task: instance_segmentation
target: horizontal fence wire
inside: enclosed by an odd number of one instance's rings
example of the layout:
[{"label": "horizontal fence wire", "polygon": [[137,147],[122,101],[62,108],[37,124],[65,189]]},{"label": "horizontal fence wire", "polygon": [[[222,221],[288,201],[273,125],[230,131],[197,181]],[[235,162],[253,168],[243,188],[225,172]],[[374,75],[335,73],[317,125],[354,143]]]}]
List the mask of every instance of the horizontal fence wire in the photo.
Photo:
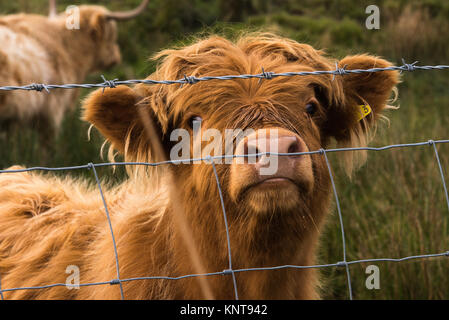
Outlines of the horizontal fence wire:
[{"label": "horizontal fence wire", "polygon": [[[170,160],[152,163],[140,162],[89,163],[85,165],[53,168],[47,167],[33,167],[29,168],[0,170],[0,174],[9,174],[21,172],[26,172],[42,170],[43,171],[57,171],[87,169],[92,169],[94,173],[96,182],[100,192],[112,236],[116,262],[117,278],[109,281],[74,284],[57,283],[40,286],[9,288],[2,288],[0,279],[0,298],[4,300],[4,293],[8,292],[24,290],[35,290],[52,288],[57,287],[81,287],[103,285],[120,285],[121,293],[121,298],[125,299],[122,286],[122,283],[133,281],[154,280],[179,280],[188,278],[210,276],[222,276],[231,275],[234,288],[235,299],[238,300],[238,291],[235,277],[235,273],[249,272],[254,271],[265,271],[287,269],[314,269],[334,267],[345,267],[347,276],[348,289],[349,299],[353,300],[349,267],[350,265],[373,262],[402,262],[411,260],[444,257],[449,257],[449,250],[444,252],[429,254],[416,255],[399,258],[376,258],[347,261],[346,256],[346,247],[342,214],[334,181],[330,164],[326,154],[330,152],[347,152],[364,150],[373,151],[383,151],[391,149],[425,146],[432,146],[434,151],[442,182],[447,205],[449,210],[449,197],[445,181],[445,177],[436,145],[449,143],[449,140],[431,140],[424,142],[388,145],[381,147],[361,147],[326,149],[321,149],[313,151],[290,153],[280,153],[268,152],[245,155],[236,155],[210,156],[202,158],[195,158],[179,160]],[[174,276],[151,276],[120,279],[119,270],[117,250],[110,217],[106,202],[101,187],[100,181],[95,170],[96,167],[113,166],[141,165],[150,167],[172,164],[179,164],[186,161],[204,161],[212,165],[214,174],[218,187],[225,225],[228,245],[228,252],[229,264],[228,268],[221,271],[199,274],[191,274],[173,277]],[[318,265],[285,265],[265,267],[257,267],[238,269],[232,269],[232,257],[229,236],[229,228],[220,184],[214,162],[214,160],[226,158],[253,157],[266,155],[289,156],[307,154],[320,154],[324,156],[328,169],[337,206],[337,210],[342,234],[343,250],[343,260],[335,263],[322,264]]]},{"label": "horizontal fence wire", "polygon": [[0,170],[0,173],[13,173],[35,171],[41,170],[46,171],[62,171],[73,170],[88,169],[92,166],[96,167],[119,166],[135,165],[136,166],[148,166],[152,167],[169,164],[180,164],[187,161],[194,162],[204,161],[205,162],[209,162],[213,160],[233,158],[243,158],[275,155],[276,156],[295,156],[304,155],[321,154],[325,151],[327,153],[357,151],[380,151],[398,148],[402,148],[449,143],[449,139],[445,139],[443,140],[430,140],[423,142],[399,144],[394,144],[381,147],[351,147],[345,148],[323,149],[312,151],[288,153],[268,152],[264,152],[245,155],[233,155],[211,156],[196,158],[169,160],[151,163],[152,162],[123,162],[91,163],[84,165],[61,167],[41,167],[43,166],[17,169],[6,169]]},{"label": "horizontal fence wire", "polygon": [[[379,258],[347,261],[346,244],[342,214],[330,163],[327,157],[328,153],[337,152],[360,151],[383,151],[396,148],[415,147],[428,145],[433,147],[442,182],[447,205],[449,211],[449,198],[443,170],[436,145],[445,143],[449,143],[449,140],[431,140],[424,142],[390,145],[382,147],[361,147],[326,149],[305,152],[285,153],[266,152],[247,155],[227,155],[175,160],[168,160],[154,163],[142,162],[125,162],[103,163],[53,168],[45,167],[35,167],[19,169],[0,170],[0,174],[35,171],[39,170],[46,171],[59,171],[92,169],[101,196],[113,241],[116,266],[117,278],[109,281],[79,284],[74,285],[58,283],[41,286],[13,288],[2,288],[0,275],[0,298],[4,300],[4,293],[21,290],[33,290],[57,287],[80,287],[100,285],[120,285],[121,298],[125,300],[122,283],[143,280],[178,280],[195,277],[204,276],[232,275],[235,299],[238,300],[238,291],[235,273],[243,272],[277,270],[290,268],[295,269],[325,268],[332,267],[345,267],[347,278],[349,299],[353,299],[349,265],[372,262],[401,262],[410,260],[443,257],[449,257],[449,251],[431,254],[416,255],[399,258]],[[175,277],[167,276],[152,276],[121,279],[117,249],[110,216],[97,173],[94,168],[108,166],[154,166],[185,163],[187,161],[203,161],[211,163],[218,188],[226,230],[228,254],[228,269],[211,273],[199,274],[192,274]],[[257,157],[265,155],[285,156],[302,155],[308,154],[322,154],[326,162],[336,203],[342,238],[343,252],[343,260],[335,263],[305,266],[297,265],[286,265],[267,267],[259,267],[240,269],[233,269],[228,223],[220,184],[214,160],[230,158],[247,157]],[[93,84],[64,84],[60,85],[44,84],[33,84],[22,86],[0,86],[0,91],[24,90],[29,91],[45,91],[49,93],[51,89],[104,88],[114,88],[118,85],[145,84],[164,84],[168,85],[175,84],[194,84],[202,81],[244,79],[271,79],[283,76],[333,75],[333,79],[339,75],[392,71],[439,70],[449,69],[449,65],[420,66],[415,62],[409,65],[402,59],[403,65],[381,68],[359,69],[347,70],[345,65],[341,69],[336,62],[336,70],[311,71],[278,73],[266,72],[262,67],[262,73],[254,74],[197,77],[185,75],[183,79],[173,80],[153,80],[149,79],[141,80],[107,80],[102,76],[104,82]]]},{"label": "horizontal fence wire", "polygon": [[116,79],[112,80],[107,80],[102,76],[103,82],[94,84],[41,84],[35,83],[22,86],[0,86],[0,91],[12,91],[16,90],[37,91],[45,91],[49,93],[51,89],[72,89],[83,88],[87,89],[98,88],[114,88],[118,85],[147,84],[163,84],[167,85],[178,84],[193,84],[204,81],[217,80],[254,79],[272,79],[278,77],[307,76],[310,75],[331,75],[335,76],[340,75],[368,73],[387,71],[406,71],[411,72],[417,70],[440,70],[449,69],[449,65],[423,66],[416,65],[417,61],[408,65],[403,59],[403,65],[399,66],[393,66],[381,68],[357,69],[347,70],[345,65],[341,69],[336,63],[336,70],[330,70],[308,71],[278,73],[266,71],[262,67],[262,72],[258,74],[228,75],[220,76],[207,76],[203,77],[189,76],[185,75],[184,78],[176,80],[154,80],[150,79],[138,80],[120,80]]}]

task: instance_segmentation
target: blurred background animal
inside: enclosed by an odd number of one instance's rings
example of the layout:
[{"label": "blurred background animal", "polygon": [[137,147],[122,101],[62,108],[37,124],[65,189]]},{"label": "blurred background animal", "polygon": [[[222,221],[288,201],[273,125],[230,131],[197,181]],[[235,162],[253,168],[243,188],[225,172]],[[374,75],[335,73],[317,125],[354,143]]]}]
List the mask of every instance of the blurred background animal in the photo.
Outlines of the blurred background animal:
[{"label": "blurred background animal", "polygon": [[[58,13],[56,9],[56,0],[51,0],[49,16],[19,13],[0,17],[0,86],[12,85],[17,86],[32,84],[54,84],[83,83],[89,73],[103,70],[120,63],[121,59],[120,51],[117,41],[117,22],[132,19],[142,13],[148,4],[148,0],[143,0],[137,8],[131,11],[112,12],[102,6],[84,5],[77,7],[77,11]],[[67,111],[76,106],[79,90],[61,90],[40,93],[21,91],[0,91],[0,129],[3,135],[24,126],[31,126],[36,128],[40,135],[42,146],[52,142]],[[75,19],[79,19],[79,25],[74,25]],[[68,19],[72,19],[72,26],[68,23]],[[79,13],[79,17],[69,16]]]}]

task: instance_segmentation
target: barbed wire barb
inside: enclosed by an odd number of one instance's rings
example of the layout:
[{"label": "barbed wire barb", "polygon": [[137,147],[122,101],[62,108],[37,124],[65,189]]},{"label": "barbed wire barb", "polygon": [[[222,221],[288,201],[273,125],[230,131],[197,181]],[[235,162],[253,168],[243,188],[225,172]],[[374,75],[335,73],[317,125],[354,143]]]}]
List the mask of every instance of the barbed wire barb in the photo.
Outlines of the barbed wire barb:
[{"label": "barbed wire barb", "polygon": [[108,80],[103,76],[105,75],[101,75],[101,79],[102,78],[104,82],[102,84],[104,85],[103,90],[103,94],[104,92],[104,90],[108,87],[112,89],[117,87],[115,86],[117,86],[115,82],[119,80],[117,79],[112,80]]}]

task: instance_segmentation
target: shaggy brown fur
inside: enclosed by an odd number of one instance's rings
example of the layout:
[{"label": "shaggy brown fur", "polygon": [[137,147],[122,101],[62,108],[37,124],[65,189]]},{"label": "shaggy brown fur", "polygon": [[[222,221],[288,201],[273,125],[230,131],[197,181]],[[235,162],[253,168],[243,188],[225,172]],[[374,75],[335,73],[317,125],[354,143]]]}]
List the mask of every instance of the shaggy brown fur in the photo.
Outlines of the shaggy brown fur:
[{"label": "shaggy brown fur", "polygon": [[[326,148],[333,138],[341,145],[360,146],[365,144],[369,130],[379,118],[394,87],[398,82],[398,72],[384,72],[338,76],[333,81],[331,76],[280,77],[269,80],[203,81],[194,85],[142,85],[95,91],[84,103],[85,116],[128,161],[152,161],[151,145],[138,112],[138,106],[143,106],[159,129],[163,146],[170,150],[169,134],[175,127],[190,130],[189,121],[194,114],[203,117],[203,127],[219,129],[276,127],[298,134],[310,150]],[[70,178],[62,179],[36,173],[0,174],[0,272],[3,288],[34,286],[65,282],[67,265],[78,265],[81,271],[81,283],[107,281],[116,278],[113,246],[102,202],[96,187]],[[181,236],[173,221],[173,200],[167,194],[166,170],[171,170],[192,233],[207,272],[223,271],[228,265],[226,235],[221,206],[212,166],[204,163],[172,165],[160,170],[130,167],[130,179],[117,187],[104,189],[117,242],[121,278],[162,275],[179,276],[194,272]],[[315,249],[330,203],[331,192],[328,171],[322,155],[311,155],[311,172],[307,173],[313,180],[305,194],[296,188],[291,198],[281,202],[283,194],[277,189],[260,192],[256,190],[248,191],[237,200],[231,194],[243,194],[237,179],[232,172],[236,165],[216,164],[228,217],[234,269],[288,264],[311,265],[315,263]],[[206,76],[259,73],[261,69],[276,72],[335,69],[335,62],[310,46],[270,35],[244,36],[234,43],[216,35],[183,48],[163,51],[156,58],[164,58],[151,79],[179,79],[185,75]],[[316,270],[284,270],[235,273],[240,299],[314,299],[318,297]],[[153,299],[204,298],[195,278],[174,281],[164,280],[131,281],[123,284],[126,299]],[[25,290],[4,293],[8,299],[119,299],[119,286],[101,285],[72,290],[63,287],[41,290]],[[352,69],[390,66],[386,60],[367,55],[345,57],[337,64]],[[222,275],[206,277],[216,299],[232,299],[234,293],[231,277]],[[362,121],[357,121],[357,105],[368,102],[374,112]],[[305,105],[314,100],[319,110],[312,116],[305,113]],[[256,199],[260,199],[269,207],[258,206]],[[352,159],[347,158],[346,165],[351,167]]]},{"label": "shaggy brown fur", "polygon": [[[121,58],[117,42],[116,21],[108,20],[104,16],[110,11],[100,6],[80,6],[80,29],[67,29],[66,24],[66,14],[61,14],[53,18],[30,14],[17,14],[0,17],[0,85],[20,86],[35,83],[55,84],[76,83],[82,83],[87,75],[94,71],[98,71],[119,63]],[[3,128],[6,123],[25,123],[33,124],[40,120],[41,124],[39,128],[50,137],[59,127],[66,111],[74,107],[78,94],[78,90],[53,90],[51,94],[38,94],[34,92],[10,91],[0,93],[0,122]]]}]

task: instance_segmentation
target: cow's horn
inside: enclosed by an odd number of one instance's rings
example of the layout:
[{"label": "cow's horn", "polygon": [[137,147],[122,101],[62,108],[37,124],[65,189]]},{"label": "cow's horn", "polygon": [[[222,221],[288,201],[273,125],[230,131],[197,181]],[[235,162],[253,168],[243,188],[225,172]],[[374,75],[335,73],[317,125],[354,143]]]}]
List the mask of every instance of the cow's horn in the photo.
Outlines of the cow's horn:
[{"label": "cow's horn", "polygon": [[128,20],[134,18],[139,15],[144,11],[147,6],[149,2],[149,0],[143,0],[139,6],[133,10],[129,11],[121,12],[112,12],[107,14],[106,17],[110,19],[119,20]]},{"label": "cow's horn", "polygon": [[56,0],[49,0],[49,17],[51,18],[57,16]]}]

